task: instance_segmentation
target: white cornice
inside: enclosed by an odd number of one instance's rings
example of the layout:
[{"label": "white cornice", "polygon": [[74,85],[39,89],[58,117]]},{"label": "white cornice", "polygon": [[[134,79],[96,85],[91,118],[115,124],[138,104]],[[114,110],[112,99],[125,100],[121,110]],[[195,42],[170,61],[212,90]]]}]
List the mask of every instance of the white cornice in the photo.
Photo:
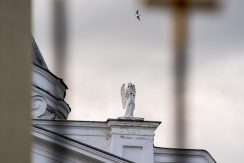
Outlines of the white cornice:
[{"label": "white cornice", "polygon": [[32,123],[37,125],[52,126],[62,126],[79,127],[85,127],[104,128],[109,128],[112,126],[137,127],[149,128],[153,128],[155,129],[159,126],[161,122],[153,121],[128,121],[113,119],[108,119],[108,120],[104,122],[102,121],[82,121],[64,120],[49,121],[43,120],[33,120],[33,122]]},{"label": "white cornice", "polygon": [[162,122],[154,121],[140,121],[128,120],[112,119],[108,119],[107,124],[108,122],[108,125],[112,127],[113,126],[117,126],[132,127],[137,127],[150,128],[154,128],[156,129],[161,123]]},{"label": "white cornice", "polygon": [[102,128],[108,128],[108,126],[106,122],[90,121],[80,121],[64,120],[54,120],[56,121],[48,120],[34,120],[33,119],[32,124],[40,126],[58,126],[75,127],[85,127]]},{"label": "white cornice", "polygon": [[66,90],[66,86],[60,81],[62,80],[57,77],[53,77],[55,76],[46,70],[42,69],[39,67],[35,65],[33,65],[33,70],[39,73],[40,74],[42,74],[45,78],[51,82],[51,83],[56,84],[65,92]]}]

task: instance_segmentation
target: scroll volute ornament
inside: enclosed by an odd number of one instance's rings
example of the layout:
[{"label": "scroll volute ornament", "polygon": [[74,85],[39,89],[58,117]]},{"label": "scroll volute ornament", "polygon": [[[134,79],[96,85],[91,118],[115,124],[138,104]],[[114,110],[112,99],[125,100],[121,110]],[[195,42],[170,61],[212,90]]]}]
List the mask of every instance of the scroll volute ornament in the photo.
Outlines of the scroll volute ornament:
[{"label": "scroll volute ornament", "polygon": [[37,118],[43,114],[44,114],[47,108],[47,101],[42,96],[36,95],[37,96],[33,96],[32,99],[32,118],[35,119]]}]

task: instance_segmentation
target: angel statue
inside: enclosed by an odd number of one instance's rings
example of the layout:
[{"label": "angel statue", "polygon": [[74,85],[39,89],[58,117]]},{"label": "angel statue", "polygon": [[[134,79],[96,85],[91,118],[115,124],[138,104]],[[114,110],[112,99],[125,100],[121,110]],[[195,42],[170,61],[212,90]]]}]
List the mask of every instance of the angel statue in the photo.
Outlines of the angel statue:
[{"label": "angel statue", "polygon": [[135,87],[132,83],[128,83],[128,85],[125,91],[125,84],[122,85],[121,90],[121,97],[122,101],[123,109],[127,109],[126,110],[124,117],[133,117],[133,112],[135,108],[135,99],[136,91]]}]

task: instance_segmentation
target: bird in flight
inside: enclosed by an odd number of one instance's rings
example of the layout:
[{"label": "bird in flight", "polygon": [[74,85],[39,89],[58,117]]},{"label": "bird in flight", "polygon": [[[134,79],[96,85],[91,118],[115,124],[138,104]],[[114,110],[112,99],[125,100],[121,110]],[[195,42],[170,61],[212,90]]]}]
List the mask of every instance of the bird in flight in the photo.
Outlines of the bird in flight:
[{"label": "bird in flight", "polygon": [[136,15],[137,19],[141,21],[140,17],[141,15],[139,13],[139,9],[138,11],[137,9],[135,17]]}]

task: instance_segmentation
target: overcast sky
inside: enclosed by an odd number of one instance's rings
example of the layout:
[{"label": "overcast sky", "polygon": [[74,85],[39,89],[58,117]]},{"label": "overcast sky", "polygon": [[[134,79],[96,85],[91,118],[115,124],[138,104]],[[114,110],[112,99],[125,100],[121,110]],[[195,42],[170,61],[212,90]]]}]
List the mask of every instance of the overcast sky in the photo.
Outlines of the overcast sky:
[{"label": "overcast sky", "polygon": [[[109,118],[116,118],[125,114],[121,104],[120,93],[120,88],[123,83],[133,82],[137,90],[135,116],[143,117],[147,120],[163,121],[156,133],[155,146],[175,147],[173,136],[174,136],[173,95],[172,52],[171,24],[172,16],[170,10],[147,9],[135,0],[68,0],[66,4],[68,21],[67,34],[67,65],[66,76],[63,77],[68,86],[66,101],[72,109],[69,119],[76,120],[88,120],[105,121]],[[220,11],[211,13],[195,12],[190,16],[189,43],[189,57],[187,90],[187,122],[188,126],[187,133],[187,143],[186,148],[207,149],[219,163],[243,162],[244,138],[244,84],[244,19],[243,0],[222,1]],[[52,37],[53,29],[52,0],[33,0],[32,6],[33,34],[50,70],[55,73],[54,59],[55,59]],[[138,21],[134,16],[137,9],[141,9],[142,21]]]}]

